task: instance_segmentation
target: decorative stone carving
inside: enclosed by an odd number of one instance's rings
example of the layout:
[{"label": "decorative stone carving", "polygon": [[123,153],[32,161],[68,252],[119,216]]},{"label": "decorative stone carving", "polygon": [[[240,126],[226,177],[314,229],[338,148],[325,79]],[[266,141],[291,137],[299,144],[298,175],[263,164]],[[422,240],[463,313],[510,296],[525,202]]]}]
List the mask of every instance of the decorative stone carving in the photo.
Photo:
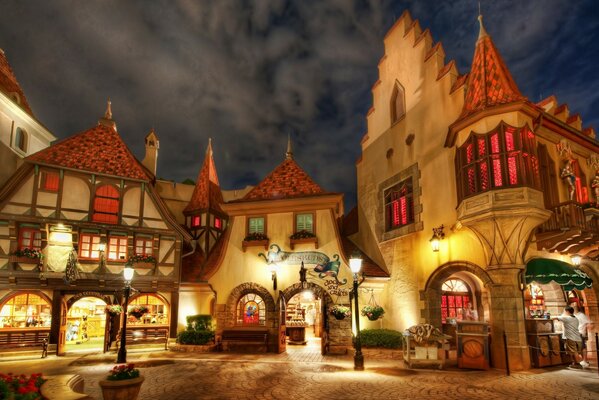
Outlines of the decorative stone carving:
[{"label": "decorative stone carving", "polygon": [[572,160],[568,159],[565,163],[564,168],[562,168],[560,176],[563,180],[565,180],[568,185],[569,197],[570,200],[574,200],[576,192],[576,176],[574,172],[574,169],[572,165]]},{"label": "decorative stone carving", "polygon": [[562,159],[570,159],[572,155],[572,151],[569,142],[565,140],[561,140],[560,142],[556,144],[556,147],[559,154]]}]

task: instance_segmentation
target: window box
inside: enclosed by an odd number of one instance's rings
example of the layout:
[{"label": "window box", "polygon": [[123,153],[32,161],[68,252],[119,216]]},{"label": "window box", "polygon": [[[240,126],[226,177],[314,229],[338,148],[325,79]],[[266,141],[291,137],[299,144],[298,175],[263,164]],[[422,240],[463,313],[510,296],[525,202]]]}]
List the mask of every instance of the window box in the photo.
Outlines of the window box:
[{"label": "window box", "polygon": [[150,255],[135,255],[130,257],[129,256],[128,262],[134,265],[134,267],[141,268],[153,268],[155,267],[157,262],[156,258]]},{"label": "window box", "polygon": [[136,268],[145,268],[150,269],[155,267],[157,265],[153,262],[144,262],[141,261],[137,262],[133,262],[133,266]]},{"label": "window box", "polygon": [[314,237],[303,238],[293,239],[295,238],[290,238],[290,246],[292,250],[294,249],[295,245],[302,244],[308,244],[313,243],[315,247],[315,249],[318,249],[318,239],[315,235]]},{"label": "window box", "polygon": [[265,250],[268,250],[269,243],[269,239],[264,239],[266,240],[243,240],[242,243],[242,248],[244,252],[246,251],[247,247],[258,246],[263,246]]},{"label": "window box", "polygon": [[21,263],[30,264],[41,264],[41,262],[40,258],[36,257],[19,256],[15,255],[10,255],[9,258],[9,262]]}]

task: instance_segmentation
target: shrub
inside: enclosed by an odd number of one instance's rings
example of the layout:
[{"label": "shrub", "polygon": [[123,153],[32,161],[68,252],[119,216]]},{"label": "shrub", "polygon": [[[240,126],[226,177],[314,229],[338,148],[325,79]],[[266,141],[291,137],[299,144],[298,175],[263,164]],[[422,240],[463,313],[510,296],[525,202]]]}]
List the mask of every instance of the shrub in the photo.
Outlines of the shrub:
[{"label": "shrub", "polygon": [[212,341],[213,341],[215,335],[213,331],[204,330],[202,331],[193,331],[187,330],[180,332],[177,336],[177,343],[181,344],[194,345],[203,345]]},{"label": "shrub", "polygon": [[213,341],[215,335],[212,326],[212,315],[192,315],[186,317],[187,325],[186,330],[177,334],[177,343],[181,344],[198,345],[203,345]]},{"label": "shrub", "polygon": [[368,347],[397,348],[401,348],[403,341],[403,336],[401,332],[395,330],[385,329],[366,329],[360,331],[361,342],[363,346]]},{"label": "shrub", "polygon": [[195,315],[187,316],[186,319],[187,325],[186,329],[189,331],[200,331],[207,330],[212,331],[212,315],[205,315],[199,314],[201,315]]}]

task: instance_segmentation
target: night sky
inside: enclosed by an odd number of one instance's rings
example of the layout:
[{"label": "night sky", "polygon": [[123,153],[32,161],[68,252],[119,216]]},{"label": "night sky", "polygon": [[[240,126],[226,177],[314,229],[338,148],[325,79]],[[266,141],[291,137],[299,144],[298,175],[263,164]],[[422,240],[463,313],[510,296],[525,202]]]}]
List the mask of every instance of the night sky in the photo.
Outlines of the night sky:
[{"label": "night sky", "polygon": [[[284,159],[288,133],[293,138],[295,159],[326,191],[345,192],[348,209],[355,204],[355,164],[360,152],[359,142],[365,132],[365,115],[372,102],[370,88],[377,79],[377,64],[383,53],[383,36],[406,8],[420,21],[422,29],[430,28],[434,41],[442,41],[448,62],[455,58],[460,74],[469,71],[478,32],[478,2],[473,0],[362,1],[338,0],[299,1],[266,0],[246,1],[222,0],[206,1],[40,1],[0,0],[0,47],[4,50],[37,118],[61,139],[94,126],[105,110],[106,98],[111,98],[113,114],[121,136],[139,159],[144,159],[143,139],[153,126],[160,139],[158,177],[179,182],[187,178],[196,179],[209,137],[213,138],[214,156],[222,188],[233,189],[256,184]],[[599,4],[594,0],[482,0],[481,5],[485,25],[523,94],[535,102],[552,94],[583,118],[583,127],[594,126],[599,132]]]}]

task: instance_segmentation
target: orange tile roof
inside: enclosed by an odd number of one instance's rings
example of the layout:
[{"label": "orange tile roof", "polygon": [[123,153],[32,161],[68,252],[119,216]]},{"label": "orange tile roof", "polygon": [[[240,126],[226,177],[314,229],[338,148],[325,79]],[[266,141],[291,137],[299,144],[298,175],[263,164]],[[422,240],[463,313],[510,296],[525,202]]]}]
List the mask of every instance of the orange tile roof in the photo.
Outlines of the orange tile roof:
[{"label": "orange tile roof", "polygon": [[195,211],[212,208],[222,212],[220,205],[224,202],[214,162],[211,141],[209,141],[204,161],[197,178],[195,187],[190,201],[184,210],[184,213],[191,213]]},{"label": "orange tile roof", "polygon": [[152,179],[151,175],[132,154],[115,129],[98,123],[97,126],[62,140],[26,158],[30,162],[51,165],[107,175],[143,180],[148,180]]},{"label": "orange tile roof", "polygon": [[466,96],[462,112],[460,118],[464,117],[487,108],[502,104],[505,104],[525,99],[519,90],[508,69],[490,37],[486,32],[482,24],[482,17],[479,17],[481,28],[479,38],[477,42],[468,81]]},{"label": "orange tile roof", "polygon": [[20,102],[20,106],[29,114],[33,117],[33,113],[26,98],[24,93],[21,88],[10,66],[3,50],[0,49],[0,90],[10,97],[10,93],[15,93],[18,95]]},{"label": "orange tile roof", "polygon": [[315,183],[305,171],[294,161],[292,157],[289,157],[280,164],[260,183],[249,192],[241,201],[254,200],[265,200],[289,198],[317,195],[326,193],[319,185]]},{"label": "orange tile roof", "polygon": [[341,237],[342,241],[343,251],[347,259],[349,259],[349,257],[354,251],[359,250],[361,254],[362,258],[362,272],[364,276],[369,277],[378,277],[383,278],[390,277],[390,274],[377,264],[371,259],[353,243],[350,239],[346,237]]}]

